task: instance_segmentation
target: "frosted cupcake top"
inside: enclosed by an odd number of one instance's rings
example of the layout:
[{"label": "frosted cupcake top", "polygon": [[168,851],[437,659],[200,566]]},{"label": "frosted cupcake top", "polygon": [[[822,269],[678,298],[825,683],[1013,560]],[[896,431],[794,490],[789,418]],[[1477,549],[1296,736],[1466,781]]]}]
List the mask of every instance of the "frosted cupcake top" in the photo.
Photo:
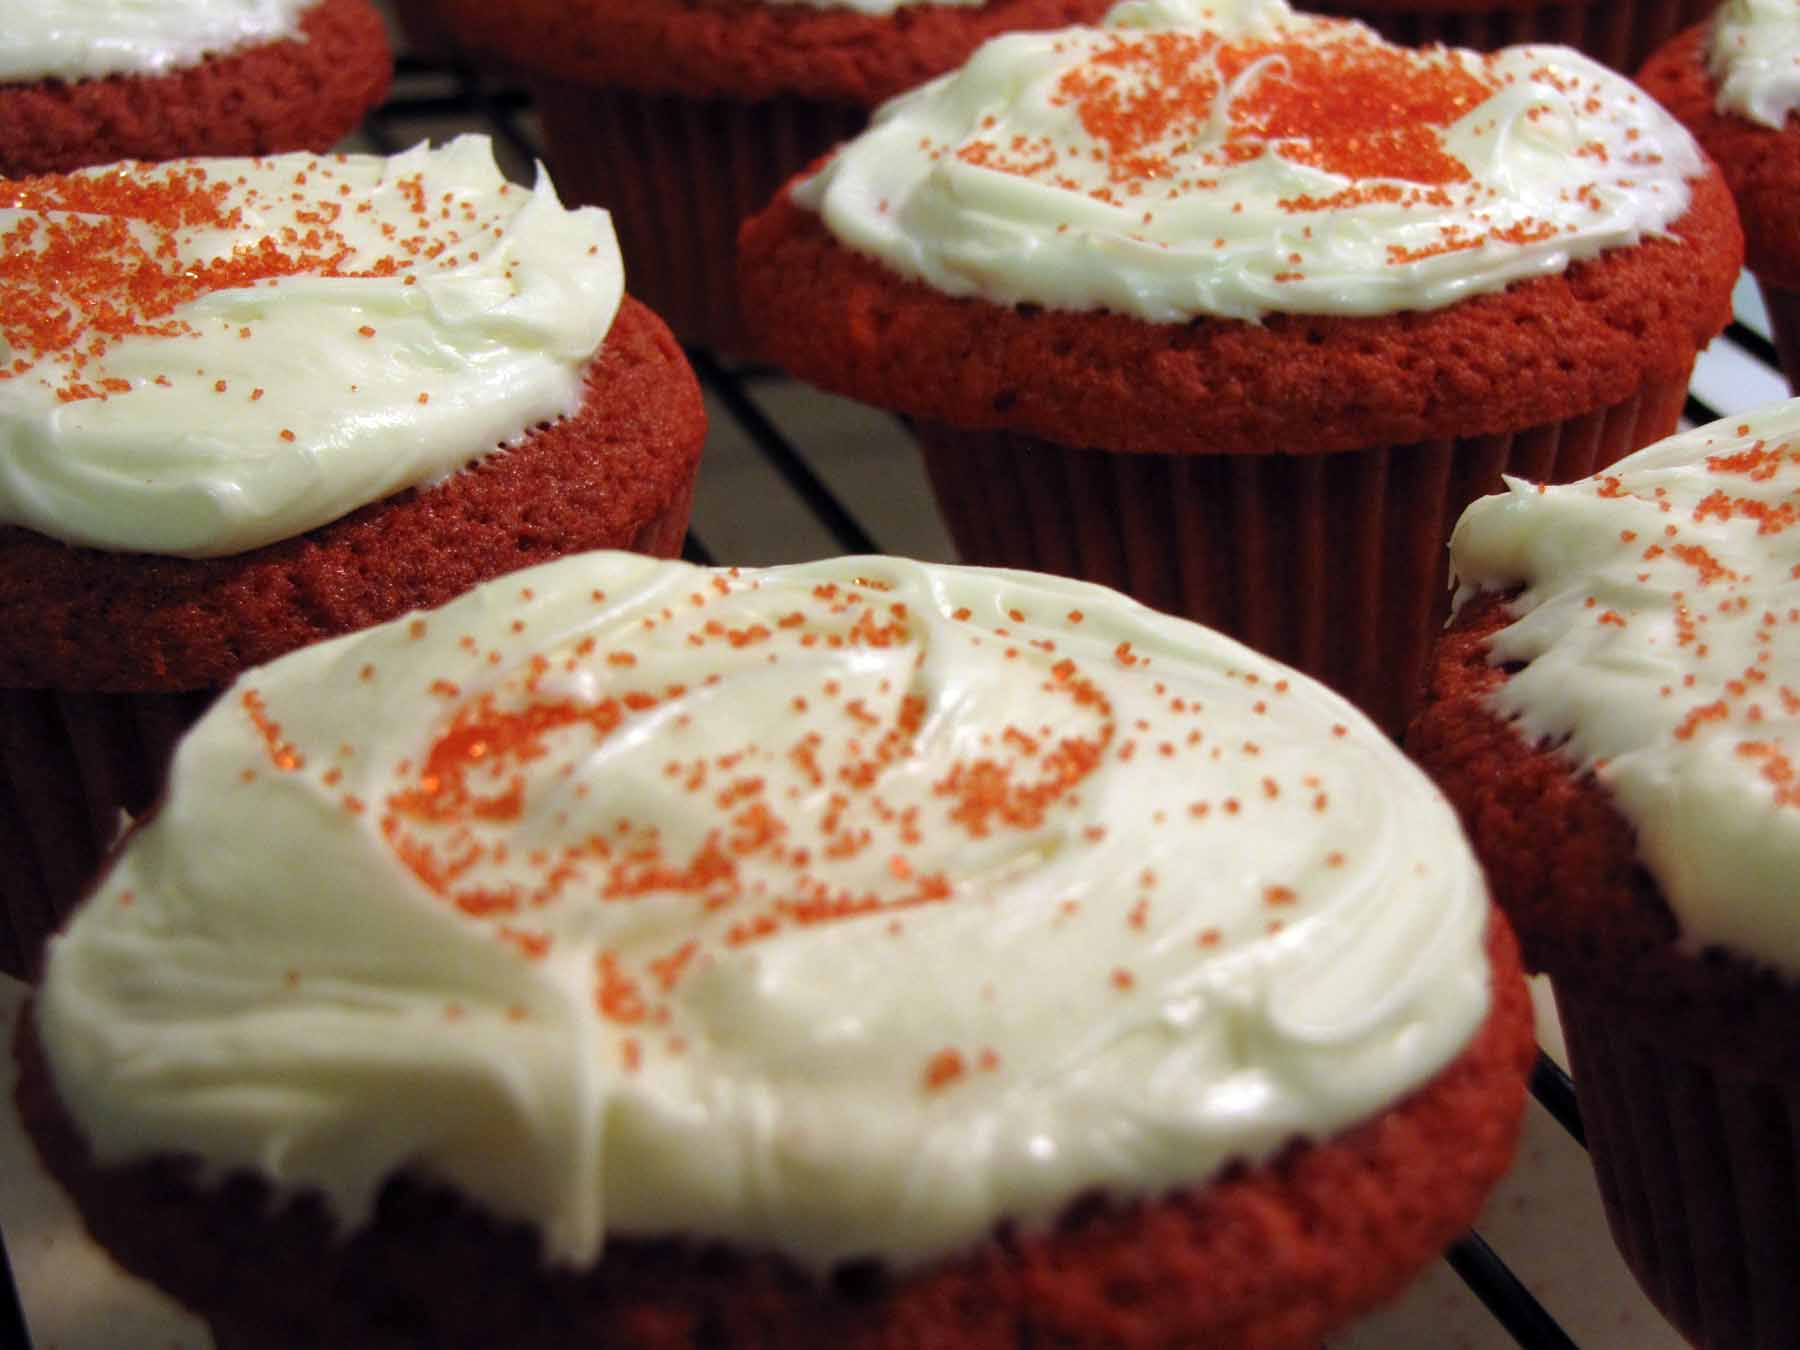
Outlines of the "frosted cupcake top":
[{"label": "frosted cupcake top", "polygon": [[1729,112],[1779,130],[1800,104],[1800,4],[1793,0],[1726,0],[1712,17],[1707,51],[1709,70],[1718,89],[1717,106],[1721,112]]},{"label": "frosted cupcake top", "polygon": [[462,137],[439,149],[422,146],[394,157],[296,155],[109,166],[60,176],[0,182],[0,519],[80,546],[196,557],[235,554],[296,535],[404,488],[432,483],[580,405],[585,368],[605,338],[624,293],[622,268],[608,215],[595,208],[564,210],[545,175],[530,191],[503,180],[484,137]]},{"label": "frosted cupcake top", "polygon": [[1069,309],[1107,309],[1159,322],[1204,315],[1253,319],[1271,311],[1364,315],[1441,306],[1661,232],[1684,212],[1703,159],[1687,132],[1629,81],[1568,48],[1519,47],[1492,54],[1391,46],[1357,23],[1297,15],[1280,0],[1143,0],[1114,7],[1100,27],[1000,36],[979,49],[964,68],[884,104],[872,126],[794,192],[842,242],[948,294]]},{"label": "frosted cupcake top", "polygon": [[1470,506],[1452,538],[1453,568],[1464,590],[1525,588],[1510,606],[1518,618],[1492,641],[1495,662],[1529,662],[1494,691],[1492,705],[1531,741],[1550,738],[1581,772],[1592,772],[1636,830],[1640,853],[1680,922],[1684,949],[1721,948],[1800,977],[1800,906],[1791,902],[1791,878],[1800,873],[1800,488],[1800,400],[1670,437],[1577,484],[1539,487],[1508,479],[1506,492]]},{"label": "frosted cupcake top", "polygon": [[0,0],[0,81],[22,82],[53,78],[73,80],[119,74],[161,74],[243,45],[296,37],[300,16],[318,0]]},{"label": "frosted cupcake top", "polygon": [[1090,1188],[1151,1195],[1360,1123],[1427,1081],[1464,1049],[1489,1008],[1486,890],[1450,809],[1402,755],[1337,695],[1217,635],[1082,582],[869,557],[741,572],[595,553],[493,581],[443,609],[299,651],[240,679],[179,749],[168,797],[50,949],[37,1015],[58,1091],[103,1163],[168,1149],[321,1192],[346,1226],[362,1222],[385,1176],[406,1168],[449,1183],[494,1213],[535,1223],[554,1262],[591,1263],[609,1234],[698,1236],[780,1251],[814,1269],[868,1255],[911,1264],[981,1239],[1000,1218],[1045,1222]]}]

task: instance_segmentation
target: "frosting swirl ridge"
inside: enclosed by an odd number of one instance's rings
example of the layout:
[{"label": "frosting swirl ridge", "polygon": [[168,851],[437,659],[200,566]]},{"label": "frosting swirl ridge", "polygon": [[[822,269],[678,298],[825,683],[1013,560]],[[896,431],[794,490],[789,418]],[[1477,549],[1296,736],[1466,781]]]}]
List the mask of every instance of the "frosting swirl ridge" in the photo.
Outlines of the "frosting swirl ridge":
[{"label": "frosting swirl ridge", "polygon": [[1710,20],[1707,56],[1709,69],[1718,88],[1717,105],[1721,111],[1732,112],[1779,131],[1800,105],[1800,7],[1791,0],[1724,0]]}]

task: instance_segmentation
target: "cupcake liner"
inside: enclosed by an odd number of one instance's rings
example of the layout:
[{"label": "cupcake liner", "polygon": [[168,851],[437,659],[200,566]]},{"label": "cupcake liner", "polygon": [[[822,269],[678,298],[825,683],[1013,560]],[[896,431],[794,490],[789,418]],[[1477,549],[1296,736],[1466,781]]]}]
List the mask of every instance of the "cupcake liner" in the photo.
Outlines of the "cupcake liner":
[{"label": "cupcake liner", "polygon": [[1792,1268],[1800,1237],[1800,1084],[1731,1078],[1710,1065],[1670,1055],[1660,1041],[1642,1037],[1602,1001],[1558,992],[1557,997],[1589,1148],[1615,1244],[1648,1297],[1683,1334],[1705,1350],[1786,1350],[1800,1343],[1800,1287]]},{"label": "cupcake liner", "polygon": [[751,104],[589,87],[535,76],[531,86],[545,133],[547,158],[564,202],[602,205],[611,212],[624,258],[627,290],[661,315],[682,342],[743,356],[749,350],[739,317],[736,278],[736,238],[740,222],[771,199],[782,184],[835,145],[863,130],[867,110],[788,96]]},{"label": "cupcake liner", "polygon": [[1550,482],[1577,479],[1676,429],[1685,392],[1683,380],[1649,384],[1631,399],[1581,417],[1506,434],[1312,455],[1155,455],[1072,449],[1024,435],[917,425],[923,457],[940,509],[963,561],[1052,572],[1107,584],[1151,605],[1218,628],[1338,689],[1396,735],[1416,700],[1427,651],[1448,610],[1446,541],[1464,506],[1499,487],[1502,472]]},{"label": "cupcake liner", "polygon": [[1770,321],[1773,339],[1782,368],[1787,377],[1791,390],[1800,393],[1800,290],[1783,287],[1759,277],[1757,281]]},{"label": "cupcake liner", "polygon": [[[211,702],[219,690],[105,693],[0,688],[0,854],[10,865],[0,875],[0,972],[20,978],[33,977],[44,941],[85,891],[99,863],[129,817],[141,813],[157,798],[175,743]],[[659,557],[679,556],[691,510],[692,482],[663,511],[643,524],[624,548]]]},{"label": "cupcake liner", "polygon": [[33,976],[43,942],[87,886],[101,857],[119,834],[125,815],[140,813],[155,799],[174,743],[211,701],[214,691],[170,693],[64,693],[46,690],[0,690],[0,852],[10,864],[0,876],[0,970],[19,979]]},{"label": "cupcake liner", "polygon": [[1655,49],[1677,33],[1709,16],[1718,0],[1575,0],[1571,3],[1534,4],[1527,0],[1496,4],[1491,0],[1440,0],[1439,4],[1416,8],[1374,0],[1321,0],[1308,8],[1325,13],[1362,19],[1392,42],[1410,46],[1438,43],[1484,51],[1525,43],[1551,43],[1571,46],[1622,73],[1634,74]]}]

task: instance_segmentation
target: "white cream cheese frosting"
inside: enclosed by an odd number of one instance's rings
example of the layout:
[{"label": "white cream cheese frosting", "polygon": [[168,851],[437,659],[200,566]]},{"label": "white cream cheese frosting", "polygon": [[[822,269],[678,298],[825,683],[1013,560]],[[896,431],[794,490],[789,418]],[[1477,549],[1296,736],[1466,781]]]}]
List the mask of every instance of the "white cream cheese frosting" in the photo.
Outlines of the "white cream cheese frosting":
[{"label": "white cream cheese frosting", "polygon": [[1477,590],[1524,588],[1511,606],[1518,619],[1493,639],[1494,660],[1526,663],[1493,696],[1495,711],[1518,720],[1523,737],[1556,741],[1579,771],[1594,773],[1636,831],[1641,856],[1677,917],[1687,951],[1715,947],[1800,977],[1800,906],[1791,902],[1791,880],[1800,870],[1800,503],[1800,400],[1673,435],[1576,484],[1540,487],[1508,479],[1507,491],[1469,506],[1451,540],[1453,567],[1465,597]]},{"label": "white cream cheese frosting", "polygon": [[1106,309],[1158,322],[1208,315],[1252,319],[1273,311],[1362,315],[1442,306],[1661,233],[1684,212],[1703,159],[1688,133],[1629,81],[1568,48],[1534,46],[1485,55],[1451,49],[1392,47],[1355,22],[1297,15],[1280,0],[1139,0],[1114,7],[1100,27],[1000,36],[979,49],[964,68],[884,104],[870,127],[795,191],[842,242],[948,294],[1069,309]]},{"label": "white cream cheese frosting", "polygon": [[235,554],[302,533],[402,489],[438,481],[580,405],[584,370],[609,330],[623,293],[623,271],[608,215],[597,208],[564,209],[543,172],[529,191],[502,178],[483,136],[388,157],[295,155],[112,166],[0,186],[0,520],[91,548],[199,557]]},{"label": "white cream cheese frosting", "polygon": [[814,1270],[854,1257],[915,1264],[981,1239],[1000,1218],[1045,1222],[1090,1188],[1148,1195],[1358,1124],[1423,1084],[1464,1049],[1490,1006],[1486,891],[1451,811],[1421,775],[1344,700],[1227,639],[1078,581],[868,557],[742,572],[597,553],[514,574],[435,611],[298,652],[240,679],[179,749],[169,794],[49,951],[37,1023],[59,1093],[104,1163],[167,1149],[323,1192],[346,1226],[361,1223],[384,1176],[408,1168],[450,1183],[497,1214],[538,1224],[549,1260],[579,1266],[597,1259],[607,1235],[690,1235],[781,1251]]},{"label": "white cream cheese frosting", "polygon": [[298,37],[300,16],[318,0],[0,0],[0,81],[21,82],[53,78],[73,80],[119,74],[160,74],[248,44]]},{"label": "white cream cheese frosting", "polygon": [[1800,105],[1800,5],[1793,0],[1725,0],[1711,18],[1707,50],[1709,70],[1717,87],[1717,108],[1779,130]]}]

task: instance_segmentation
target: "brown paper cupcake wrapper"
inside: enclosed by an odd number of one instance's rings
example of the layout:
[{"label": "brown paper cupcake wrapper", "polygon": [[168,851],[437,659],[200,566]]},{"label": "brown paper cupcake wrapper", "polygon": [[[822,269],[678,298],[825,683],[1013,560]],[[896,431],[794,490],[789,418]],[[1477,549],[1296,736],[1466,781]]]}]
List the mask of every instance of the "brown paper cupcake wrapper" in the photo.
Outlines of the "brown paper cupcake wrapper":
[{"label": "brown paper cupcake wrapper", "polygon": [[1791,390],[1800,394],[1800,290],[1786,288],[1758,277],[1758,286],[1770,319],[1774,344]]},{"label": "brown paper cupcake wrapper", "polygon": [[1552,43],[1575,47],[1623,74],[1634,75],[1651,53],[1683,29],[1701,21],[1715,9],[1717,0],[1574,0],[1570,3],[1535,3],[1531,0],[1496,3],[1492,0],[1446,0],[1417,9],[1376,1],[1321,0],[1307,9],[1364,20],[1391,41],[1412,47],[1435,43],[1487,51],[1523,43]]},{"label": "brown paper cupcake wrapper", "polygon": [[1428,647],[1448,612],[1446,542],[1463,508],[1477,497],[1500,490],[1502,472],[1550,482],[1578,478],[1676,429],[1686,382],[1646,386],[1635,398],[1582,417],[1507,434],[1329,454],[1173,456],[1074,450],[1027,436],[920,425],[917,430],[934,493],[963,561],[1070,575],[1121,589],[1153,607],[1197,619],[1325,681],[1397,735],[1416,698]]},{"label": "brown paper cupcake wrapper", "polygon": [[0,970],[19,978],[32,977],[42,945],[92,877],[98,861],[120,832],[125,813],[140,813],[155,798],[174,742],[211,702],[212,691],[173,693],[62,693],[45,690],[0,690],[0,853],[9,864],[0,875]]},{"label": "brown paper cupcake wrapper", "polygon": [[1653,1040],[1641,1039],[1600,1001],[1569,996],[1558,990],[1558,1002],[1590,1152],[1615,1243],[1647,1295],[1683,1334],[1705,1350],[1790,1350],[1800,1343],[1800,1284],[1794,1269],[1800,1249],[1800,1085],[1724,1078],[1706,1064],[1669,1057]]},{"label": "brown paper cupcake wrapper", "polygon": [[753,104],[599,89],[537,77],[531,85],[545,133],[547,157],[561,197],[568,204],[597,204],[610,210],[623,252],[627,290],[658,313],[683,342],[737,355],[749,354],[739,318],[735,270],[737,229],[742,220],[767,204],[782,184],[828,150],[864,128],[867,110],[783,97]]},{"label": "brown paper cupcake wrapper", "polygon": [[[0,856],[8,865],[0,871],[0,971],[22,979],[34,977],[43,943],[85,891],[102,857],[119,835],[124,820],[145,810],[160,793],[169,758],[180,736],[210,704],[218,690],[128,693],[0,689]],[[691,509],[692,485],[664,510],[639,528],[627,548],[661,558],[680,554]]]}]

